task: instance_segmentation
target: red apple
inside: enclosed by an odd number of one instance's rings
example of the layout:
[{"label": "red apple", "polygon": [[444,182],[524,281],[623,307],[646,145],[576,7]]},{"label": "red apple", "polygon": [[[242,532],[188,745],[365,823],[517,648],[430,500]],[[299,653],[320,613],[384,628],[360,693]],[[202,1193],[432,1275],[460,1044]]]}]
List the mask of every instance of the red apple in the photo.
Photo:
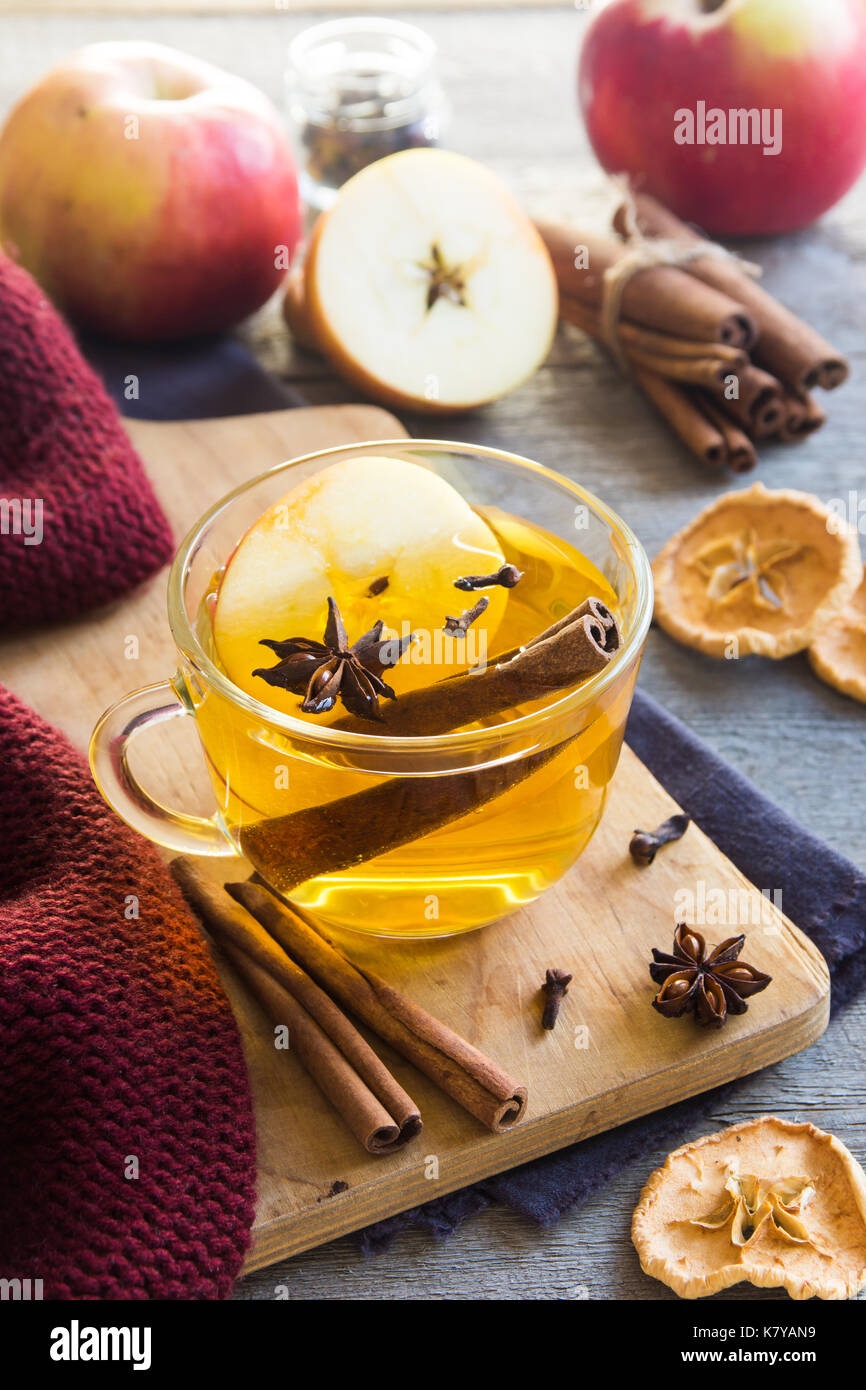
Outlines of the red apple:
[{"label": "red apple", "polygon": [[85,47],[48,73],[14,108],[0,133],[0,240],[9,253],[35,275],[49,295],[80,325],[112,336],[141,341],[173,339],[227,327],[262,305],[280,284],[300,234],[301,219],[294,162],[276,110],[254,86],[215,67],[167,47],[143,42],[108,42]]},{"label": "red apple", "polygon": [[[615,0],[600,11],[588,28],[580,60],[579,98],[591,143],[606,171],[624,173],[683,217],[712,233],[736,235],[776,233],[802,227],[821,215],[847,191],[866,163],[866,4],[859,0]],[[765,113],[763,131],[741,113]],[[682,143],[689,135],[689,116],[692,112],[695,143]]]}]

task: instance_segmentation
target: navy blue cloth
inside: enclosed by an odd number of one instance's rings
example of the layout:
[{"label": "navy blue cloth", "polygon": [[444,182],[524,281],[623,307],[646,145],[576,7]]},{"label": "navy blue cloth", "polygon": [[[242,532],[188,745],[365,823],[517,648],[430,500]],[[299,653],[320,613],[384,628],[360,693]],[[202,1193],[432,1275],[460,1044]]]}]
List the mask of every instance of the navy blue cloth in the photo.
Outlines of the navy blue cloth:
[{"label": "navy blue cloth", "polygon": [[261,368],[242,343],[230,336],[220,336],[184,343],[153,346],[121,345],[93,337],[84,337],[79,343],[86,357],[102,377],[120,412],[127,417],[165,421],[208,418],[268,411],[307,404],[298,393]]},{"label": "navy blue cloth", "polygon": [[[818,946],[830,967],[834,1012],[866,987],[866,875],[818,838],[800,826],[676,719],[638,690],[626,730],[629,744],[663,786],[753,884],[781,886],[785,912]],[[359,1234],[362,1249],[371,1255],[385,1248],[396,1232],[413,1223],[444,1237],[471,1215],[499,1201],[542,1225],[550,1225],[597,1190],[626,1165],[661,1146],[672,1147],[678,1133],[711,1113],[743,1083],[732,1082],[374,1225]],[[306,403],[299,395],[262,370],[239,342],[225,337],[206,344],[164,349],[119,348],[85,341],[84,348],[124,413],[153,419],[177,419],[252,412]],[[130,372],[140,376],[139,401],[126,400],[124,382]]]}]

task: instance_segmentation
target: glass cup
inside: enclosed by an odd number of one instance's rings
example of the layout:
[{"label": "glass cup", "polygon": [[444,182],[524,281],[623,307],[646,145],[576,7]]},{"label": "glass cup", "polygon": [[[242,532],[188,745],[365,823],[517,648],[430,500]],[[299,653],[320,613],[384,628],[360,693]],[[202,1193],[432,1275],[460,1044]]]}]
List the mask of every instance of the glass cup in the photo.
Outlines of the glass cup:
[{"label": "glass cup", "polygon": [[[652,577],[645,551],[625,523],[591,493],[539,464],[491,448],[438,441],[399,439],[325,450],[284,463],[238,487],[205,514],[180,546],[168,577],[168,616],[179,665],[172,678],[126,696],[104,714],[92,735],[90,755],[94,778],[106,800],[130,825],[170,851],[208,855],[246,854],[261,877],[277,892],[333,927],[399,938],[445,936],[479,927],[531,901],[561,877],[582,853],[599,823],[619,753],[652,608]],[[294,485],[345,458],[384,454],[401,458],[439,473],[476,508],[529,521],[553,548],[575,548],[593,564],[615,596],[622,632],[620,648],[600,674],[549,702],[496,725],[433,736],[401,737],[322,726],[273,709],[235,686],[216,662],[208,640],[207,607],[217,576],[246,530]],[[136,778],[128,758],[131,742],[149,725],[180,716],[194,718],[218,805],[212,817],[194,816],[156,801]],[[540,628],[564,615],[553,609]]]}]

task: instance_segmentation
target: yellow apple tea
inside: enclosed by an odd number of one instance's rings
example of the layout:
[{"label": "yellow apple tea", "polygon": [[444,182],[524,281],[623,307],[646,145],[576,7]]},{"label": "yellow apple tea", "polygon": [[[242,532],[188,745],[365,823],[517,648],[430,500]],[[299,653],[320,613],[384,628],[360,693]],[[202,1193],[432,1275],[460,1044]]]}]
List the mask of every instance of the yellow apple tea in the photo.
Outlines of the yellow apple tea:
[{"label": "yellow apple tea", "polygon": [[[455,724],[432,750],[430,738],[391,736],[387,722],[360,717],[340,701],[317,713],[302,711],[303,692],[278,689],[253,672],[292,663],[298,654],[280,658],[291,637],[322,643],[325,608],[316,594],[320,622],[297,628],[297,587],[287,603],[296,610],[282,622],[275,607],[263,617],[256,612],[256,583],[270,593],[275,581],[262,553],[243,561],[252,580],[232,597],[223,571],[215,575],[198,612],[197,633],[203,649],[248,694],[294,719],[291,732],[214,688],[187,680],[224,828],[269,884],[331,926],[395,937],[442,936],[477,927],[534,900],[577,860],[598,824],[619,753],[638,663],[631,664],[590,703],[571,708],[567,688]],[[382,574],[363,573],[347,553],[345,573],[333,568],[327,580],[338,589],[349,645],[384,620],[383,639],[417,633],[397,664],[380,672],[397,699],[379,698],[385,715],[442,681],[453,681],[529,644],[592,598],[618,616],[617,594],[599,569],[574,545],[528,521],[488,506],[474,512],[492,541],[477,538],[466,551],[467,567],[437,577],[432,551],[428,587],[437,591],[425,609],[424,565],[411,576],[412,603]],[[454,581],[481,568],[483,558],[490,572],[511,565],[523,577],[509,589],[497,584],[461,592]],[[471,622],[464,636],[445,633],[446,618],[457,619],[484,597],[483,616],[495,612],[489,629]],[[417,632],[416,607],[439,616]],[[309,567],[298,567],[297,585],[308,583]],[[305,865],[317,871],[297,881]],[[475,534],[464,520],[461,535]],[[543,708],[543,722],[530,718]]]}]

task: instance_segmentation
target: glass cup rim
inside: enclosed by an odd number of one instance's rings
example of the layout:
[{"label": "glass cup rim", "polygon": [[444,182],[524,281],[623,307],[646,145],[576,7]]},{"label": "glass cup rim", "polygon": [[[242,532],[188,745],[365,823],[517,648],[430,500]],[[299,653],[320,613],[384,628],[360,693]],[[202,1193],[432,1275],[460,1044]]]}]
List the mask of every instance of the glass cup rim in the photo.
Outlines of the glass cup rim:
[{"label": "glass cup rim", "polygon": [[[644,548],[630,527],[608,506],[587,489],[542,464],[513,453],[488,446],[452,441],[406,437],[365,441],[317,450],[283,461],[246,480],[217,500],[192,526],[180,544],[170,568],[167,583],[168,619],[175,645],[207,683],[234,704],[265,723],[333,751],[339,748],[376,752],[427,752],[436,749],[455,753],[530,732],[599,698],[637,656],[646,637],[652,614],[653,584],[650,564]],[[443,453],[463,453],[525,469],[590,507],[619,536],[627,552],[637,589],[635,620],[621,647],[602,671],[541,709],[487,728],[434,735],[399,736],[341,730],[327,725],[315,726],[270,706],[237,687],[204,652],[187,613],[184,597],[186,581],[202,538],[213,521],[239,497],[276,474],[305,463],[362,450],[404,450],[410,447]]]}]

